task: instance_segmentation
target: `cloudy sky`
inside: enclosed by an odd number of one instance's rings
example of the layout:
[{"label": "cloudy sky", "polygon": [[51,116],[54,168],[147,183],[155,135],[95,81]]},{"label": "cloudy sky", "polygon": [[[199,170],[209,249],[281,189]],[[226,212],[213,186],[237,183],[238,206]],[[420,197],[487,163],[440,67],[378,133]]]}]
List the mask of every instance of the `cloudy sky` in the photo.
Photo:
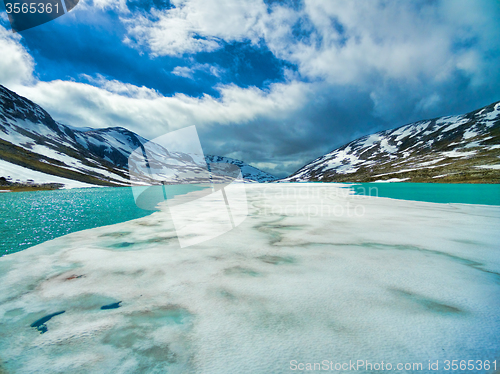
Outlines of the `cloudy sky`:
[{"label": "cloudy sky", "polygon": [[122,126],[150,139],[193,124],[197,126],[205,153],[222,155],[243,160],[278,176],[285,176],[317,157],[359,136],[422,119],[467,112],[500,100],[500,2],[495,0],[441,1],[234,0],[81,0],[72,12],[51,22],[17,34],[12,33],[3,5],[0,10],[0,83],[43,106],[56,120],[75,126],[107,127]]}]

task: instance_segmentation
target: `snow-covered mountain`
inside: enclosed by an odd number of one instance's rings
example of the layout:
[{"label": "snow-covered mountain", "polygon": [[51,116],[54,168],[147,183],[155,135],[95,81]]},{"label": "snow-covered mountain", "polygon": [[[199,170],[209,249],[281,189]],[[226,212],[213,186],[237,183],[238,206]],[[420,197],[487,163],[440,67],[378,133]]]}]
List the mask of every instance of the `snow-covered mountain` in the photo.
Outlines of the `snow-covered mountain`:
[{"label": "snow-covered mountain", "polygon": [[[40,106],[0,85],[0,184],[25,183],[39,184],[44,183],[55,183],[69,187],[87,186],[91,185],[112,186],[130,185],[128,169],[128,159],[132,152],[147,143],[148,140],[124,128],[116,127],[101,129],[77,128],[57,122]],[[213,156],[209,156],[210,162],[218,162],[231,163],[240,167],[245,179],[260,181],[277,179],[272,176],[240,161]],[[154,147],[149,143],[148,149],[154,149],[156,153],[168,154],[177,165],[188,164],[192,158],[184,154],[170,153],[160,146]],[[151,182],[150,178],[145,178],[143,182]]]},{"label": "snow-covered mountain", "polygon": [[259,182],[268,182],[275,181],[277,178],[270,174],[238,160],[226,157],[210,155],[205,156],[207,163],[223,163],[235,165],[239,167],[241,171],[243,178]]},{"label": "snow-covered mountain", "polygon": [[357,139],[309,163],[283,181],[363,182],[384,181],[489,183],[500,183],[500,102],[498,102],[464,115],[443,117],[409,124],[392,130],[383,131]]}]

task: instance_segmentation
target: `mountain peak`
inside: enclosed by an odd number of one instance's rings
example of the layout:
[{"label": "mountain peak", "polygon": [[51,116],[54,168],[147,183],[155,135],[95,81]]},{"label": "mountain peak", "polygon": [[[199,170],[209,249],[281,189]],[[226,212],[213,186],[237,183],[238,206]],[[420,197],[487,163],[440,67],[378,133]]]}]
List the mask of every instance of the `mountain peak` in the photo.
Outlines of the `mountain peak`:
[{"label": "mountain peak", "polygon": [[463,115],[448,116],[420,121],[389,130],[382,131],[356,139],[311,162],[283,181],[361,182],[386,181],[439,182],[500,183],[500,101],[487,106]]},{"label": "mountain peak", "polygon": [[[0,85],[0,168],[0,176],[13,183],[18,179],[19,183],[33,178],[35,184],[38,178],[74,186],[76,180],[81,185],[123,186],[130,185],[128,170],[128,158],[134,150],[149,142],[148,140],[123,127],[95,128],[81,128],[69,126],[56,122],[44,109],[27,99]],[[252,180],[265,181],[277,179],[272,176],[240,161],[211,155],[218,160],[213,162],[233,163],[241,168],[244,178]],[[182,155],[171,155],[182,159]]]}]

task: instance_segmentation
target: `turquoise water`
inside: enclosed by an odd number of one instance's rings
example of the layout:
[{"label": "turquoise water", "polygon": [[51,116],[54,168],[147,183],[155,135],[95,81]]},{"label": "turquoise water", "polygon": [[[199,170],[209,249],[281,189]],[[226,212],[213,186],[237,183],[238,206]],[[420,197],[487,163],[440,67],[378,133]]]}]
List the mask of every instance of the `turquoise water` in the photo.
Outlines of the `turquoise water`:
[{"label": "turquoise water", "polygon": [[[8,193],[0,193],[0,234],[2,238],[0,245],[0,256],[20,251],[29,247],[76,231],[123,222],[149,215],[153,211],[143,210],[137,207],[130,187],[118,188],[94,188]],[[500,184],[444,184],[422,183],[361,183],[351,187],[357,194],[392,198],[440,203],[455,203],[500,205]],[[168,197],[202,189],[202,187],[191,185],[166,186]]]},{"label": "turquoise water", "polygon": [[[0,193],[0,233],[2,240],[0,244],[0,256],[20,251],[34,245],[77,231],[122,222],[150,215],[152,211],[139,209],[135,203],[131,187],[117,187],[113,188],[88,188],[61,190],[6,193]],[[169,197],[201,189],[201,187],[193,185],[172,185],[166,187]]]},{"label": "turquoise water", "polygon": [[357,195],[362,195],[384,197],[407,200],[421,201],[439,203],[459,203],[472,204],[495,205],[500,205],[500,184],[458,184],[424,183],[360,183],[351,187]]}]

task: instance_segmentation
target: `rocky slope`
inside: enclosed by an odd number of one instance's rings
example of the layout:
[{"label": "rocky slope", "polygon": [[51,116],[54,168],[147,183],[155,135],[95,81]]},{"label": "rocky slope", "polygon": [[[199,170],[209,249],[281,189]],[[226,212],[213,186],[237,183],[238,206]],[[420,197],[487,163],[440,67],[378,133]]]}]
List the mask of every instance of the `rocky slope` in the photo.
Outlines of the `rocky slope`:
[{"label": "rocky slope", "polygon": [[[134,150],[146,144],[148,140],[124,128],[116,127],[102,129],[76,128],[56,122],[44,109],[27,99],[0,85],[0,177],[4,178],[0,184],[0,188],[26,184],[36,186],[41,182],[46,183],[48,187],[62,185],[75,187],[92,185],[111,186],[121,186],[130,184],[128,170],[128,158]],[[264,181],[275,180],[273,176],[250,166],[241,161],[215,156],[207,156],[207,160],[235,164],[241,168],[244,176],[247,180]],[[166,154],[178,164],[182,164],[187,159],[192,159],[181,154],[169,154],[168,151],[159,146],[157,152]],[[147,177],[143,182],[152,182]]]},{"label": "rocky slope", "polygon": [[270,182],[276,180],[277,178],[270,174],[238,160],[226,157],[210,155],[205,156],[207,163],[223,163],[235,165],[239,167],[241,171],[243,178],[251,180],[258,182]]},{"label": "rocky slope", "polygon": [[460,183],[500,183],[500,101],[464,115],[451,116],[416,122],[391,130],[383,131],[357,139],[309,163],[283,181],[361,182],[388,181]]}]

